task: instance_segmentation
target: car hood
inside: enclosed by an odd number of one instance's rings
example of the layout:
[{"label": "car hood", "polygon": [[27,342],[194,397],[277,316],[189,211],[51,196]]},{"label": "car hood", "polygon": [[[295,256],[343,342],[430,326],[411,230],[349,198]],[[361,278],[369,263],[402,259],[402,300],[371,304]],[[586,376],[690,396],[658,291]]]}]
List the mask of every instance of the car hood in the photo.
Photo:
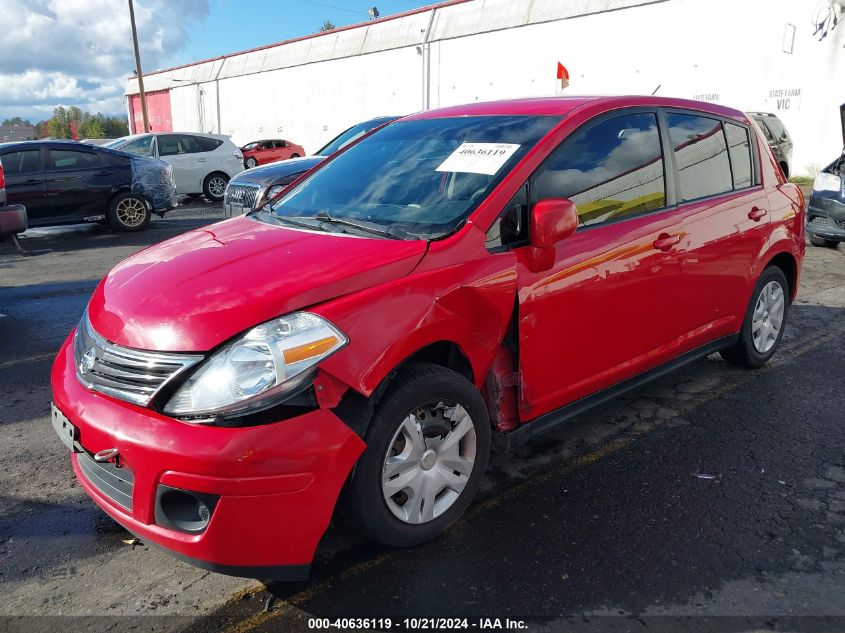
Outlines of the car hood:
[{"label": "car hood", "polygon": [[230,181],[235,184],[254,183],[263,186],[271,186],[292,175],[309,170],[324,160],[324,156],[309,156],[278,161],[243,171]]},{"label": "car hood", "polygon": [[410,273],[425,253],[427,242],[363,238],[336,234],[311,232],[264,224],[244,216],[195,230],[149,248],[121,262],[98,285],[87,309],[93,328],[104,337],[123,346],[156,351],[207,351],[249,328],[280,315],[398,278]]}]

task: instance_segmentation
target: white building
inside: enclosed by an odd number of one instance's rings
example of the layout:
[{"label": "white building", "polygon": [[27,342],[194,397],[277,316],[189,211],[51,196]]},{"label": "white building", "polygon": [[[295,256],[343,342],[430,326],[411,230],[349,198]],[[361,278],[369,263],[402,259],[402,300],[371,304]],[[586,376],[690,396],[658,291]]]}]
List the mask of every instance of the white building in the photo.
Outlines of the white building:
[{"label": "white building", "polygon": [[[845,102],[845,26],[833,27],[832,16],[845,21],[844,0],[487,0],[454,0],[419,10],[144,75],[152,130],[223,132],[239,144],[265,137],[290,138],[312,152],[353,123],[378,115],[401,114],[460,103],[516,97],[559,94],[658,94],[714,101],[748,111],[774,112],[783,120],[795,143],[792,165],[794,174],[807,174],[835,159],[843,145],[839,106]],[[136,78],[127,84],[129,118],[134,130],[142,130]],[[571,77],[565,90],[556,75],[561,62]],[[825,21],[825,28],[815,34],[816,24]]]}]

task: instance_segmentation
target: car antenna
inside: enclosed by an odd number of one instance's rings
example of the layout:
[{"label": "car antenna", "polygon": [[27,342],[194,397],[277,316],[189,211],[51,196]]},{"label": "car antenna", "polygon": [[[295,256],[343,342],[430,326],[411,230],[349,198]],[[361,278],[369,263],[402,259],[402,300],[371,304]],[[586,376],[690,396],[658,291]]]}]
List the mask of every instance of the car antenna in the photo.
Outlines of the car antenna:
[{"label": "car antenna", "polygon": [[662,85],[663,84],[658,84],[658,85],[651,94],[652,96],[656,94]]}]

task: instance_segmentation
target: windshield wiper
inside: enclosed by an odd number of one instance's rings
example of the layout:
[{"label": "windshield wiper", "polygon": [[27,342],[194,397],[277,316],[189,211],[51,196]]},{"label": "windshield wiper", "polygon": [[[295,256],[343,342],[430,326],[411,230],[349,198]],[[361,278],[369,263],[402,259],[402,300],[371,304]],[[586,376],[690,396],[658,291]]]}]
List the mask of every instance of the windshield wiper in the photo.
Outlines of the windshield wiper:
[{"label": "windshield wiper", "polygon": [[[316,224],[312,224],[299,221],[290,217],[276,214],[263,208],[260,208],[255,210],[258,214],[262,214],[271,219],[274,223],[286,224],[310,230],[317,230],[327,232],[330,231],[322,227],[320,223]],[[312,219],[310,218],[301,218],[304,219]]]},{"label": "windshield wiper", "polygon": [[354,228],[361,231],[388,238],[405,240],[410,239],[418,239],[414,236],[393,227],[384,228],[380,225],[374,223],[358,221],[352,221],[341,218],[335,218],[325,211],[319,211],[314,218],[322,223],[327,222],[332,224]]}]

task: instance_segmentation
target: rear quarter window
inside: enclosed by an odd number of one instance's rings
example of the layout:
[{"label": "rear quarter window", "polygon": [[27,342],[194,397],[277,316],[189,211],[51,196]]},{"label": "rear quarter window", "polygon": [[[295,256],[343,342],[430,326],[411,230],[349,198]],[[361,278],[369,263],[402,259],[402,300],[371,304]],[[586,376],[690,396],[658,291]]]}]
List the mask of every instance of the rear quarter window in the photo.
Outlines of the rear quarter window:
[{"label": "rear quarter window", "polygon": [[200,147],[202,151],[213,151],[219,147],[223,144],[222,140],[206,137],[200,137],[198,136],[194,138]]}]

